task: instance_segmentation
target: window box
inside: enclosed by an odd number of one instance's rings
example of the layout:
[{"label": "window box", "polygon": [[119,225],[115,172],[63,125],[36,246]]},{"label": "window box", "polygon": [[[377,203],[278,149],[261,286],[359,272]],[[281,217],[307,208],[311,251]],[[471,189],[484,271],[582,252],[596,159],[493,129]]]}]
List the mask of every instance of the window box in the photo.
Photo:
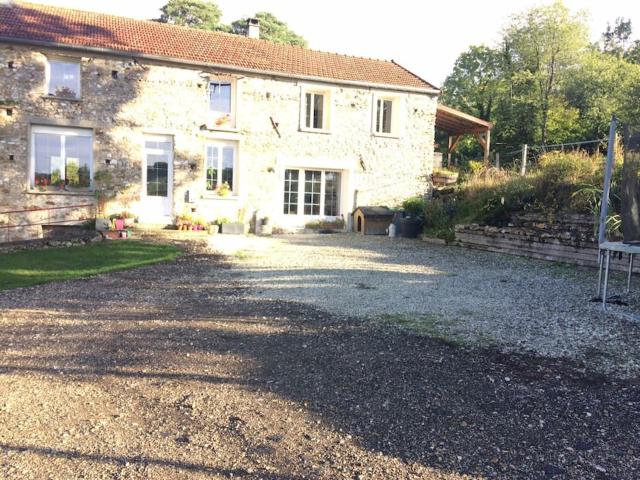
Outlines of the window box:
[{"label": "window box", "polygon": [[239,222],[232,222],[228,223],[223,223],[221,226],[221,234],[243,235],[247,233],[247,225],[243,223]]}]

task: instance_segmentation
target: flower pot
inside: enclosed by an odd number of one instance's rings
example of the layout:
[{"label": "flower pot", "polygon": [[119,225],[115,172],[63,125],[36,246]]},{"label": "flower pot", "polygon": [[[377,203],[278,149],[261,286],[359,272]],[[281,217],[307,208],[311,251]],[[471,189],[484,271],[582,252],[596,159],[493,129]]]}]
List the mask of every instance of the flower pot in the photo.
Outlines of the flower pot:
[{"label": "flower pot", "polygon": [[458,174],[452,174],[432,173],[432,181],[434,186],[447,186],[452,185],[456,183],[458,179]]},{"label": "flower pot", "polygon": [[221,229],[221,234],[226,234],[245,235],[245,223],[233,222],[235,223],[226,223],[222,224]]},{"label": "flower pot", "polygon": [[209,225],[208,229],[208,233],[212,235],[218,234],[219,230],[219,225],[215,224],[211,224],[213,225]]},{"label": "flower pot", "polygon": [[423,224],[422,220],[415,218],[408,217],[401,219],[400,224],[400,233],[402,237],[407,238],[417,238],[421,232]]},{"label": "flower pot", "polygon": [[119,218],[114,220],[115,229],[119,231],[124,230],[125,226],[125,220],[121,218]]},{"label": "flower pot", "polygon": [[135,222],[135,218],[131,217],[127,218],[124,218],[124,225],[126,228],[130,228],[134,226]]}]

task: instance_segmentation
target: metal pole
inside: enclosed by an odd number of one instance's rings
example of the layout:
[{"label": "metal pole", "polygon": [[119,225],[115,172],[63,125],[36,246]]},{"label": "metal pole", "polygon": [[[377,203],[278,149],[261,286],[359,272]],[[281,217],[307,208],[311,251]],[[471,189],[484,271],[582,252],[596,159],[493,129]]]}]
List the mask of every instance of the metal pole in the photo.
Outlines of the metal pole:
[{"label": "metal pole", "polygon": [[496,169],[499,169],[500,167],[500,156],[499,152],[496,152],[495,155],[495,163]]},{"label": "metal pole", "polygon": [[603,189],[603,193],[601,201],[601,208],[599,222],[598,241],[600,245],[605,241],[606,225],[606,220],[608,212],[609,199],[610,195],[610,186],[614,160],[615,140],[615,134],[618,121],[614,114],[611,120],[609,134],[608,146]]},{"label": "metal pole", "polygon": [[524,144],[522,148],[522,153],[521,170],[521,174],[523,177],[526,173],[526,166],[528,149],[528,145]]},{"label": "metal pole", "polygon": [[627,283],[627,288],[626,293],[629,293],[630,291],[631,282],[632,274],[634,259],[634,254],[630,252],[629,257],[629,267]]}]

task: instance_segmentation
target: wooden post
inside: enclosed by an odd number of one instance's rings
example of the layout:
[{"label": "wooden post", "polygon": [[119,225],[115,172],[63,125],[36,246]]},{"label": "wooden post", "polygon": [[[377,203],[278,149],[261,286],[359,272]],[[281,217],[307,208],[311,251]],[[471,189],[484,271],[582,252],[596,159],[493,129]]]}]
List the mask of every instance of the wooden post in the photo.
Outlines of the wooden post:
[{"label": "wooden post", "polygon": [[523,177],[526,173],[526,165],[527,161],[528,145],[524,144],[522,148],[522,153],[521,170],[521,174]]},{"label": "wooden post", "polygon": [[490,146],[491,138],[491,131],[489,128],[486,132],[485,136],[484,153],[484,162],[487,166],[489,163]]},{"label": "wooden post", "polygon": [[447,159],[447,167],[451,166],[452,148],[452,140],[453,140],[451,136],[448,136],[448,140]]},{"label": "wooden post", "polygon": [[500,156],[499,152],[496,152],[495,155],[495,165],[496,169],[499,169],[500,167]]}]

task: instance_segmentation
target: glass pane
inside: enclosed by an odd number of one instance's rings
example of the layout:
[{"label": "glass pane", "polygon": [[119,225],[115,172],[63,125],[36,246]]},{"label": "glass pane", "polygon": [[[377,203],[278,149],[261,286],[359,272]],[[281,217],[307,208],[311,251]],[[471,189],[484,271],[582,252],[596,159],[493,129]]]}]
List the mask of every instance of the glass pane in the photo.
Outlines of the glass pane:
[{"label": "glass pane", "polygon": [[168,159],[166,155],[158,154],[147,154],[147,196],[157,196],[166,197],[168,193]]},{"label": "glass pane", "polygon": [[294,215],[298,213],[298,188],[299,170],[286,169],[285,172],[284,199],[284,214],[292,214]]},{"label": "glass pane", "polygon": [[392,106],[392,100],[384,100],[383,105],[383,117],[382,124],[384,133],[391,133],[392,129],[391,128]]},{"label": "glass pane", "polygon": [[62,135],[43,133],[34,133],[34,156],[35,160],[34,171],[34,186],[42,188],[45,188],[52,183],[52,178],[55,171],[56,177],[53,179],[60,183],[62,172]]},{"label": "glass pane", "polygon": [[228,184],[230,189],[233,190],[233,180],[234,158],[234,147],[223,147],[222,152],[222,177],[221,181]]},{"label": "glass pane", "polygon": [[75,98],[79,98],[79,81],[80,67],[79,63],[56,61],[49,61],[50,79],[48,89],[48,94],[60,97]]},{"label": "glass pane", "polygon": [[312,122],[311,123],[312,99],[312,94],[308,93],[307,93],[305,97],[306,100],[305,105],[306,111],[305,109],[306,114],[305,117],[305,125],[307,128],[311,128]]},{"label": "glass pane", "polygon": [[231,113],[231,83],[210,83],[210,110],[216,112]]},{"label": "glass pane", "polygon": [[340,172],[325,172],[325,194],[324,215],[329,216],[339,216],[339,201],[340,179]]},{"label": "glass pane", "polygon": [[305,192],[304,215],[320,215],[320,203],[321,181],[321,171],[305,171]]},{"label": "glass pane", "polygon": [[218,147],[214,146],[207,146],[206,165],[206,190],[214,190],[217,188],[218,176]]},{"label": "glass pane", "polygon": [[314,94],[314,98],[313,121],[313,128],[322,129],[323,127],[323,108],[324,96],[320,94]]},{"label": "glass pane", "polygon": [[90,173],[92,153],[92,138],[87,136],[67,136],[65,139],[65,148],[66,160],[64,180],[67,187],[74,188],[89,188],[91,182]]}]

